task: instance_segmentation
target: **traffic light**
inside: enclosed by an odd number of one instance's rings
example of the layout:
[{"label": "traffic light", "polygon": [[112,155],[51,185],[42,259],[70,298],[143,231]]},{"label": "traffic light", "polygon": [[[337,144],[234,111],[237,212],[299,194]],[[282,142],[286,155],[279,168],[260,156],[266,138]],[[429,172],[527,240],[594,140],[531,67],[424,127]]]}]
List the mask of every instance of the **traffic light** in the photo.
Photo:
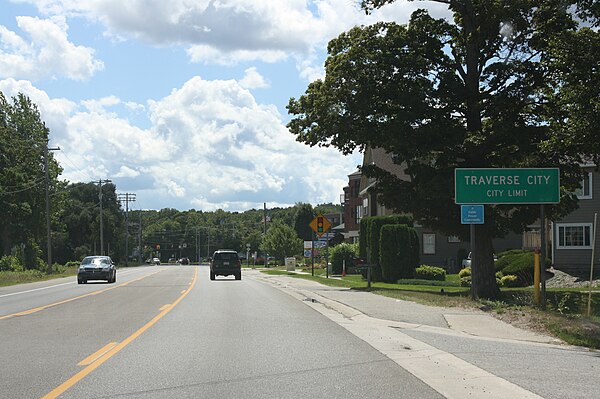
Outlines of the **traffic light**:
[{"label": "traffic light", "polygon": [[160,244],[156,244],[156,249],[159,250],[160,250]]},{"label": "traffic light", "polygon": [[317,217],[317,233],[322,234],[324,231],[324,218],[322,217]]}]

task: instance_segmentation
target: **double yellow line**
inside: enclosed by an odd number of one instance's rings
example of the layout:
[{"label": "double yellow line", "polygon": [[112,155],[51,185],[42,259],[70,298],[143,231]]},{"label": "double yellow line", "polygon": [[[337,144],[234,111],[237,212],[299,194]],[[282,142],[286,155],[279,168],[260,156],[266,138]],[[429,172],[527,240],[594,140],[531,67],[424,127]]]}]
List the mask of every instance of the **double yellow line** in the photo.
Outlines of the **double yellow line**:
[{"label": "double yellow line", "polygon": [[46,395],[41,399],[51,399],[56,398],[74,385],[133,341],[169,312],[186,297],[196,284],[198,272],[198,268],[196,268],[193,280],[176,301],[170,304],[161,307],[160,313],[143,326],[120,343],[110,343],[101,349],[79,363],[79,365],[86,365],[86,367]]}]

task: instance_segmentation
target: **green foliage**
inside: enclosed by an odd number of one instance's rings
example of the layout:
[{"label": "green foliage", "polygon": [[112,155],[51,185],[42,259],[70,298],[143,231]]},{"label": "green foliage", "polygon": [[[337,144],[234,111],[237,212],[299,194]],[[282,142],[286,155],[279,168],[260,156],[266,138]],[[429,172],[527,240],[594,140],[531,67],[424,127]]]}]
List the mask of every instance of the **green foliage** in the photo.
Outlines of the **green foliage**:
[{"label": "green foliage", "polygon": [[472,284],[472,276],[470,275],[466,275],[468,276],[461,277],[460,280],[460,286],[463,287],[470,287]]},{"label": "green foliage", "polygon": [[358,257],[358,244],[341,243],[335,246],[330,249],[330,259],[332,266],[332,274],[342,274],[344,261],[346,262],[346,270],[354,266],[353,261],[354,258]]},{"label": "green foliage", "polygon": [[383,281],[390,283],[394,283],[401,278],[409,278],[413,277],[414,271],[417,267],[419,262],[418,255],[415,259],[415,245],[418,249],[418,241],[415,241],[416,234],[412,234],[415,229],[404,224],[387,224],[381,226],[379,243],[380,247],[379,253],[380,257],[381,272]]},{"label": "green foliage", "polygon": [[310,226],[311,221],[316,217],[315,212],[311,204],[297,204],[296,207],[297,211],[295,217],[294,228],[299,238],[305,241],[311,241],[313,236],[313,232]]},{"label": "green foliage", "polygon": [[[525,250],[512,250],[499,254],[495,269],[501,271],[503,275],[516,275],[519,281],[519,286],[527,286],[533,284],[534,268],[534,252]],[[546,264],[548,267],[551,263],[551,259],[546,259]]]},{"label": "green foliage", "polygon": [[[36,269],[35,250],[30,242],[42,241],[45,228],[45,211],[44,156],[49,131],[41,119],[37,106],[21,93],[9,100],[0,92],[0,251],[0,255],[10,255],[13,248],[23,243],[28,243],[27,256],[24,267]],[[60,169],[50,153],[48,159],[50,188],[53,192]]]},{"label": "green foliage", "polygon": [[260,249],[271,255],[281,262],[284,262],[284,257],[297,255],[301,253],[303,244],[301,239],[297,235],[293,228],[280,222],[276,221],[271,223],[271,226],[264,237],[260,246]]},{"label": "green foliage", "polygon": [[17,256],[11,255],[5,255],[0,258],[0,271],[20,271],[24,270],[24,269],[20,260]]},{"label": "green foliage", "polygon": [[500,278],[500,286],[505,287],[515,287],[522,286],[517,276],[513,275],[504,275],[504,276]]},{"label": "green foliage", "polygon": [[451,287],[456,287],[460,285],[455,282],[451,281],[444,281],[428,279],[414,278],[416,279],[401,279],[397,281],[397,284],[402,285],[413,285],[428,286]]},{"label": "green foliage", "polygon": [[[367,250],[370,251],[370,261],[372,265],[372,278],[377,281],[381,279],[382,275],[380,253],[380,239],[382,226],[392,224],[404,224],[409,226],[413,226],[413,218],[409,215],[393,215],[389,216],[381,216],[369,217],[361,219],[360,242],[360,256],[366,259]],[[408,256],[414,256],[413,252]]]},{"label": "green foliage", "polygon": [[459,278],[462,278],[471,276],[471,267],[467,267],[462,269],[461,269],[458,274]]},{"label": "green foliage", "polygon": [[417,279],[432,280],[445,281],[446,277],[446,272],[443,268],[425,265],[422,265],[414,270],[414,278]]},{"label": "green foliage", "polygon": [[359,235],[359,256],[366,260],[367,258],[367,253],[369,240],[370,226],[371,218],[365,217],[360,220]]}]

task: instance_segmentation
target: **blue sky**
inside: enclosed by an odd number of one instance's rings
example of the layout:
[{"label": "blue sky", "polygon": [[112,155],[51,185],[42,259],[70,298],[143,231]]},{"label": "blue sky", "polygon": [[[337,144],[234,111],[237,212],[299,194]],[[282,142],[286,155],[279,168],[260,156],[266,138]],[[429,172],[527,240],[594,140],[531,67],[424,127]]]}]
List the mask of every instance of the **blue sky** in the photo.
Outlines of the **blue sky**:
[{"label": "blue sky", "polygon": [[403,24],[417,7],[427,7],[435,17],[447,14],[445,6],[429,2],[399,1],[367,16],[359,9],[357,0],[51,0],[0,0],[0,89],[8,98],[22,91],[38,105],[42,118],[50,129],[50,144],[62,148],[54,154],[64,169],[62,179],[77,183],[111,178],[120,193],[136,193],[136,209],[182,209],[242,211],[253,208],[290,206],[298,202],[313,203],[338,202],[348,176],[361,162],[361,153],[345,156],[331,148],[312,148],[297,142],[284,126],[290,120],[285,108],[290,97],[302,95],[310,82],[323,76],[327,42],[352,27],[389,19]]}]

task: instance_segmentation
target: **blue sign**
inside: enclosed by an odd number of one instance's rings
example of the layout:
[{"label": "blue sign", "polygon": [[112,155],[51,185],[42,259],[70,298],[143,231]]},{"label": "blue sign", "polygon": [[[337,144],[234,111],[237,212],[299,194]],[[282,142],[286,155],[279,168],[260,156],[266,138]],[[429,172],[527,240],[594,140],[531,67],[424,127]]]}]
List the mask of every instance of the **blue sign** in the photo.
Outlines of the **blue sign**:
[{"label": "blue sign", "polygon": [[461,205],[461,224],[484,224],[484,205]]}]

